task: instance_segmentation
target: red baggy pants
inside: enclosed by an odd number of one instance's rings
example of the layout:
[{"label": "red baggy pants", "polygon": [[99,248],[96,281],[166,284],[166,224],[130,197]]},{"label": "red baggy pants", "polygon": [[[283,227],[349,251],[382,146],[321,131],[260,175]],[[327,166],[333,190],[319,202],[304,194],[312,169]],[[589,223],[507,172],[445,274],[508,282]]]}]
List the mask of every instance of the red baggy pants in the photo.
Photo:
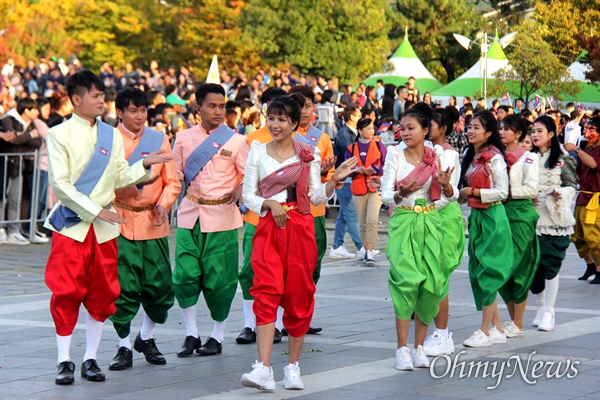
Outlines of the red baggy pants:
[{"label": "red baggy pants", "polygon": [[257,325],[264,325],[275,321],[279,304],[284,308],[283,322],[290,335],[294,337],[302,337],[309,329],[314,309],[314,295],[316,288],[312,275],[317,263],[317,251],[315,239],[313,217],[309,215],[303,215],[291,209],[288,213],[289,218],[285,229],[280,229],[269,211],[265,217],[260,219],[253,240],[251,263],[254,272],[253,285],[249,292],[254,298],[253,310],[256,316]]},{"label": "red baggy pants", "polygon": [[63,336],[71,335],[77,322],[80,307],[82,303],[93,318],[103,323],[108,317],[116,312],[115,302],[121,292],[118,280],[117,248],[116,239],[98,245],[93,227],[91,227],[83,243],[77,241],[55,232],[53,234],[51,252],[46,266],[45,281],[52,293],[50,308],[58,335]]}]

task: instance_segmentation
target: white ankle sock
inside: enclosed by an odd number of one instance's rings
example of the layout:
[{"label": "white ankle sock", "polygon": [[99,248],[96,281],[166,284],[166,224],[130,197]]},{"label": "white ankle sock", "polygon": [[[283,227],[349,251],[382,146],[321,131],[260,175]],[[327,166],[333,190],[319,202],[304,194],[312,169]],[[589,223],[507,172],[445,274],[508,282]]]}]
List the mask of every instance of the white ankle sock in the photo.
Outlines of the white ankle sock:
[{"label": "white ankle sock", "polygon": [[102,335],[104,323],[97,320],[90,316],[89,313],[86,313],[86,350],[83,359],[84,362],[90,359],[97,359],[97,351],[99,347]]},{"label": "white ankle sock", "polygon": [[253,311],[253,306],[254,300],[243,300],[244,323],[244,327],[248,327],[254,330],[256,327],[256,317]]},{"label": "white ankle sock", "polygon": [[70,360],[70,347],[72,336],[73,335],[63,336],[56,335],[57,348],[58,352],[57,365],[64,361]]},{"label": "white ankle sock", "polygon": [[186,308],[181,309],[184,322],[186,330],[186,336],[198,337],[198,333],[196,315],[196,305]]},{"label": "white ankle sock", "polygon": [[436,328],[436,332],[442,336],[443,338],[447,340],[448,339],[448,335],[449,333],[447,328],[445,329],[440,329]]},{"label": "white ankle sock", "polygon": [[119,347],[125,347],[130,350],[132,349],[131,341],[130,339],[130,335],[127,336],[127,337],[119,339]]},{"label": "white ankle sock", "polygon": [[140,332],[140,338],[145,341],[146,340],[151,339],[153,336],[153,331],[156,324],[147,314],[144,314],[144,317],[142,326]]},{"label": "white ankle sock", "polygon": [[214,326],[212,334],[210,336],[215,339],[220,343],[222,343],[224,339],[224,333],[226,324],[226,320],[221,322],[214,321]]},{"label": "white ankle sock", "polygon": [[545,287],[546,285],[546,307],[552,309],[554,308],[556,299],[558,294],[559,286],[559,276],[557,273],[556,277],[550,280],[546,280]]},{"label": "white ankle sock", "polygon": [[275,325],[275,327],[281,331],[283,328],[283,323],[282,321],[284,310],[281,306],[279,306],[277,311],[277,315]]}]

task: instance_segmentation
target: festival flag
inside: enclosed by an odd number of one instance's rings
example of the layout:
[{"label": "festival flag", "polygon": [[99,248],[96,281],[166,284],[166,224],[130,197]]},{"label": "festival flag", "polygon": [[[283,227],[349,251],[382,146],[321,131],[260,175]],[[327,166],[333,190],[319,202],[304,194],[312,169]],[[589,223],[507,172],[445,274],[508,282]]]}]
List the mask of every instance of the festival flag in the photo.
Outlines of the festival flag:
[{"label": "festival flag", "polygon": [[509,92],[506,92],[503,96],[501,100],[501,101],[505,101],[508,100],[510,104],[510,97]]},{"label": "festival flag", "polygon": [[206,81],[206,83],[209,83],[220,84],[220,77],[217,58],[217,55],[214,55],[210,66]]},{"label": "festival flag", "polygon": [[541,108],[541,100],[540,96],[536,94],[535,96],[534,109],[536,109]]},{"label": "festival flag", "polygon": [[392,122],[388,122],[384,123],[378,128],[377,133],[379,135],[384,132],[385,132],[390,129],[391,123]]},{"label": "festival flag", "polygon": [[548,96],[547,98],[549,105],[550,103],[551,107],[554,102],[554,97],[552,96]]},{"label": "festival flag", "polygon": [[583,107],[578,101],[577,106],[577,108],[579,112],[582,112],[583,108]]}]

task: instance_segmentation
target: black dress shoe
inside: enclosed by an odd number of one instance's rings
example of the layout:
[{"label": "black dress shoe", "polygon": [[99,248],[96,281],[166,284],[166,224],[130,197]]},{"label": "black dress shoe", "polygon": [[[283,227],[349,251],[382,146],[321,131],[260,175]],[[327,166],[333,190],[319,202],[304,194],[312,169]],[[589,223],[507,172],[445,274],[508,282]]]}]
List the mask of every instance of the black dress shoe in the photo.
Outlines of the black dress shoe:
[{"label": "black dress shoe", "polygon": [[197,352],[200,356],[209,356],[218,354],[222,353],[222,349],[223,347],[221,343],[220,343],[215,339],[211,337],[210,337],[205,344],[198,349]]},{"label": "black dress shoe", "polygon": [[88,359],[82,364],[81,371],[81,377],[86,379],[89,381],[97,381],[95,382],[105,381],[105,376],[102,372],[97,363],[96,359]]},{"label": "black dress shoe", "polygon": [[131,350],[123,346],[121,348],[120,346],[116,355],[112,360],[109,365],[109,370],[113,371],[118,370],[123,370],[129,367],[132,367],[132,361],[133,355]]},{"label": "black dress shoe", "polygon": [[183,345],[177,353],[177,357],[186,357],[192,355],[194,351],[197,351],[202,346],[200,336],[196,337],[192,336],[187,336],[184,341]]},{"label": "black dress shoe", "polygon": [[56,384],[61,385],[73,384],[74,380],[75,364],[70,360],[68,361],[64,361],[60,363],[57,367],[58,371],[55,381]]},{"label": "black dress shoe", "polygon": [[250,328],[248,327],[244,327],[239,336],[235,339],[238,344],[248,344],[255,343],[256,341],[256,333]]},{"label": "black dress shoe", "polygon": [[589,263],[591,264],[587,264],[586,270],[582,276],[577,279],[579,280],[588,280],[589,277],[594,275],[596,272],[596,265],[593,263]]},{"label": "black dress shoe", "polygon": [[279,329],[275,328],[273,343],[276,344],[276,343],[280,343],[282,339],[282,333]]},{"label": "black dress shoe", "polygon": [[322,331],[322,328],[309,327],[307,334],[316,334]]},{"label": "black dress shoe", "polygon": [[589,282],[591,283],[589,284],[600,284],[600,272],[596,272],[595,274],[595,278]]},{"label": "black dress shoe", "polygon": [[286,337],[288,336],[288,332],[286,328],[282,328],[281,332],[282,336],[286,336]]},{"label": "black dress shoe", "polygon": [[142,340],[139,332],[134,342],[134,348],[136,351],[144,354],[147,362],[151,364],[160,365],[165,365],[166,361],[164,357],[157,347],[154,338],[151,338],[147,340]]}]

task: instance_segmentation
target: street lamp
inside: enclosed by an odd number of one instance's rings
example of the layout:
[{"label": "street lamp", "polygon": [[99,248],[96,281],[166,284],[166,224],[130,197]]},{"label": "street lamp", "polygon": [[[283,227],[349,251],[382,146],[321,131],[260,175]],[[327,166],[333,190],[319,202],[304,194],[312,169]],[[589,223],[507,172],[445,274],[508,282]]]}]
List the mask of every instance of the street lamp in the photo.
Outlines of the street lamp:
[{"label": "street lamp", "polygon": [[[453,33],[453,36],[462,47],[469,50],[472,44],[479,45],[481,50],[481,59],[483,59],[483,67],[484,97],[487,104],[487,56],[489,48],[489,44],[488,39],[495,40],[495,37],[489,37],[486,31],[484,31],[477,35],[477,41],[471,39],[465,36],[459,34]],[[512,41],[516,38],[517,32],[512,32],[499,39],[499,43],[504,50]]]}]

